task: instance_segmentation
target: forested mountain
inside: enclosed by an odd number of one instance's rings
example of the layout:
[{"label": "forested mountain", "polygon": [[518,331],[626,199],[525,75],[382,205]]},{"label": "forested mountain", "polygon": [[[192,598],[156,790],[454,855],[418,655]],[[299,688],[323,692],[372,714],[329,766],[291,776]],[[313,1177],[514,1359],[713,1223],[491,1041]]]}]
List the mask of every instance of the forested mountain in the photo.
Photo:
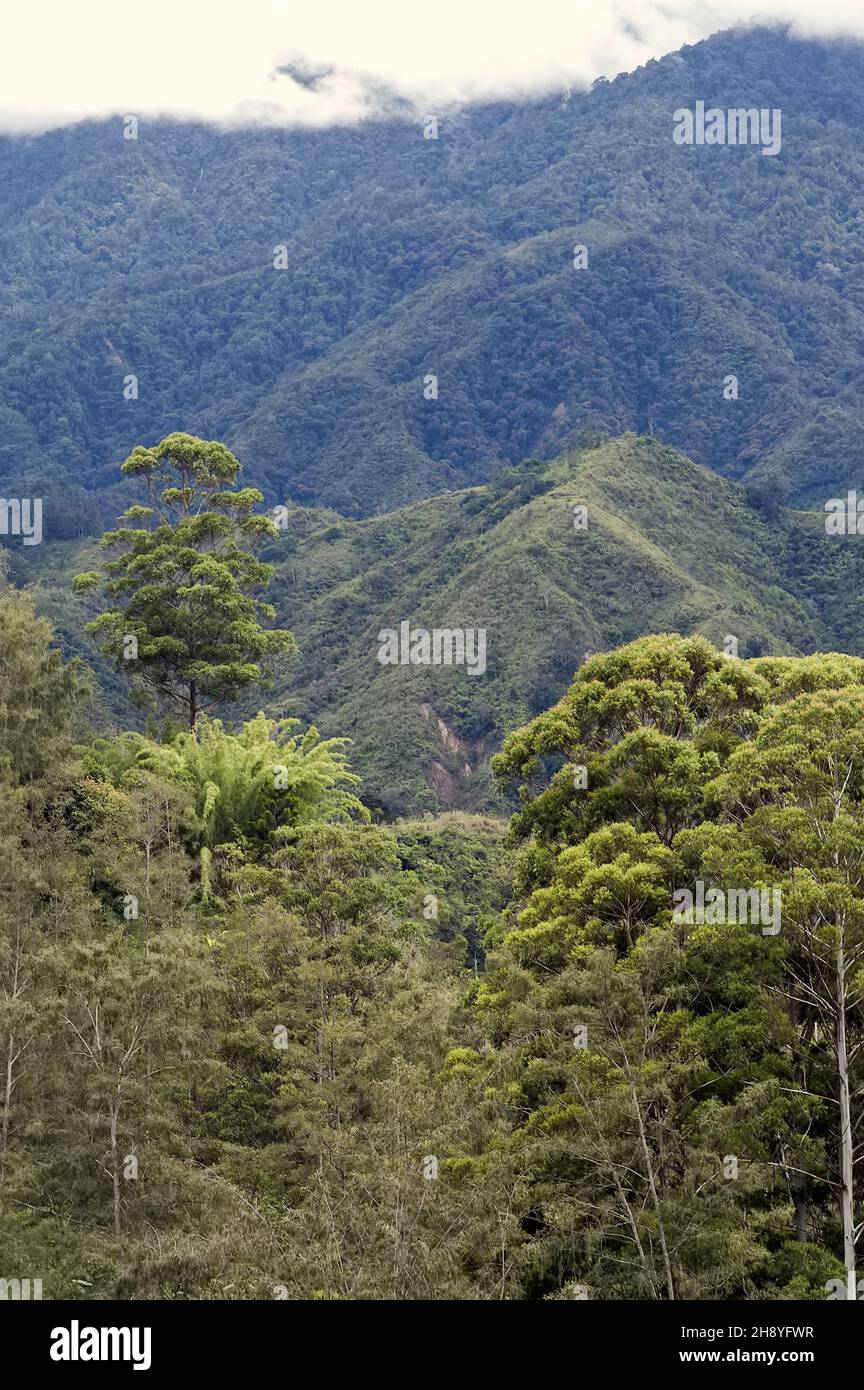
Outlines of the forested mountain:
[{"label": "forested mountain", "polygon": [[[864,653],[864,629],[856,604],[864,562],[855,540],[825,535],[824,514],[770,508],[653,438],[630,435],[566,454],[551,463],[535,461],[504,470],[488,485],[437,496],[384,515],[357,521],[301,505],[289,508],[283,532],[261,552],[276,568],[270,595],[281,625],[291,625],[300,650],[280,664],[273,688],[227,707],[227,714],[252,714],[261,704],[275,716],[299,716],[329,734],[350,736],[367,803],[388,815],[457,808],[507,810],[491,783],[489,761],[506,732],[542,711],[560,696],[585,657],[652,631],[700,632],[721,650],[730,635],[741,657],[832,649]],[[92,607],[70,592],[71,573],[94,562],[99,547],[66,542],[8,552],[16,580],[32,583],[39,607],[53,618],[66,652],[82,655],[97,671],[95,718],[128,725],[141,719],[128,701],[129,684],[108,667],[82,629]],[[423,628],[485,628],[486,669],[480,678],[457,666],[383,666],[377,661],[379,631],[406,621]],[[585,530],[575,526],[579,506],[584,506]]]},{"label": "forested mountain", "polygon": [[[212,130],[120,120],[0,143],[0,488],[7,521],[23,497],[45,496],[44,543],[9,537],[0,556],[0,1230],[2,1296],[33,1276],[49,1299],[855,1300],[864,1197],[864,635],[861,537],[828,534],[823,503],[862,484],[864,48],[759,31],[725,34],[580,93],[313,133]],[[672,111],[702,101],[782,110],[782,150],[673,143]],[[430,654],[444,630],[457,660]]]},{"label": "forested mountain", "polygon": [[[133,140],[122,120],[0,142],[0,256],[5,270],[0,287],[0,493],[46,492],[51,535],[76,535],[115,514],[114,467],[135,443],[181,429],[228,441],[273,502],[303,501],[358,516],[486,479],[502,464],[558,455],[586,423],[615,433],[650,429],[698,461],[735,479],[755,475],[787,480],[793,501],[811,503],[862,480],[859,455],[864,339],[864,53],[859,45],[802,42],[777,30],[725,33],[627,75],[533,103],[438,112],[437,139],[418,118],[373,122],[351,130],[228,132],[142,122]],[[697,102],[782,110],[782,149],[766,158],[759,147],[685,147],[672,142],[672,112]],[[723,398],[728,375],[738,377],[738,400]],[[587,247],[587,269],[574,269],[575,245]],[[437,377],[437,400],[423,396],[429,375]]]}]

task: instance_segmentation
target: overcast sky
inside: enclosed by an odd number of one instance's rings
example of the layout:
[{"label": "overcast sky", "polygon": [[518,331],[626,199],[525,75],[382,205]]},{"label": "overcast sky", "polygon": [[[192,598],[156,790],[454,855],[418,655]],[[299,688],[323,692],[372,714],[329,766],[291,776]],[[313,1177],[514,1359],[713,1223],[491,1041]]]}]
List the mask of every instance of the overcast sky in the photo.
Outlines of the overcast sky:
[{"label": "overcast sky", "polygon": [[[221,123],[324,124],[358,120],[380,109],[382,83],[427,111],[451,102],[541,92],[566,84],[585,86],[600,74],[611,77],[733,24],[757,19],[792,21],[802,34],[864,36],[864,2],[857,0],[755,0],[673,0],[369,0],[130,0],[6,0],[0,35],[0,131],[37,132],[82,119],[128,114],[202,119]],[[278,74],[279,65],[297,61],[331,72],[309,88]]]}]

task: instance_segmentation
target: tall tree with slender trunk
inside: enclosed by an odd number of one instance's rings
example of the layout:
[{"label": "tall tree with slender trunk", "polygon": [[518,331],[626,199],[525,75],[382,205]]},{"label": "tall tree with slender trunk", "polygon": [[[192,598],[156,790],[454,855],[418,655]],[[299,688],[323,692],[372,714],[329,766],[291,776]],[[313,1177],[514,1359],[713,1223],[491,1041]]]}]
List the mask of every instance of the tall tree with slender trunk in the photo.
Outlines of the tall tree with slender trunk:
[{"label": "tall tree with slender trunk", "polygon": [[136,447],[122,466],[122,473],[145,484],[149,503],[132,505],[124,514],[121,527],[103,535],[102,545],[110,553],[101,570],[77,575],[74,586],[80,592],[102,586],[115,603],[87,626],[118,666],[169,707],[179,706],[192,730],[201,714],[235,697],[247,686],[267,680],[273,659],[296,648],[289,631],[263,627],[262,620],[273,621],[275,610],[255,596],[272,579],[272,567],[255,558],[255,549],[278,533],[270,518],[252,511],[264,498],[254,487],[233,490],[242,466],[224,444],[175,432],[152,448]]}]

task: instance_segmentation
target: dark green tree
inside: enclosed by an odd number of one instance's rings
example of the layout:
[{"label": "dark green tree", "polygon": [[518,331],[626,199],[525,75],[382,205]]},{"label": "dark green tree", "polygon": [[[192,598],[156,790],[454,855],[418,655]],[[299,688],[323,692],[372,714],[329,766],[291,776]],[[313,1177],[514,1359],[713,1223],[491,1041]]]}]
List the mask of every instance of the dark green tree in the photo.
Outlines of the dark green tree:
[{"label": "dark green tree", "polygon": [[74,586],[79,591],[102,586],[116,603],[87,626],[119,669],[132,670],[147,689],[171,703],[180,705],[193,729],[200,713],[236,696],[243,688],[268,679],[273,658],[296,648],[290,631],[262,627],[262,619],[272,621],[276,611],[254,595],[272,579],[272,567],[254,558],[257,545],[278,534],[272,520],[252,510],[264,497],[254,488],[233,489],[242,465],[223,444],[175,432],[152,448],[136,447],[121,467],[124,475],[145,481],[150,505],[134,504],[123,515],[121,528],[105,533],[101,543],[112,554],[100,570],[77,575]]}]

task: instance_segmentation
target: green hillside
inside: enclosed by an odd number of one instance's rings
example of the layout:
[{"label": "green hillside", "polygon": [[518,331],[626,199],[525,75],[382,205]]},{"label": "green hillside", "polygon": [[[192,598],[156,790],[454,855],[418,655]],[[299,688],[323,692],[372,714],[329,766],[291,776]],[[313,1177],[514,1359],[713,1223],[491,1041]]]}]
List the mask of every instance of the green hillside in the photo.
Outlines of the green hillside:
[{"label": "green hillside", "polygon": [[[727,477],[765,479],[808,507],[863,481],[858,446],[864,378],[864,96],[863,45],[803,41],[779,29],[731,30],[583,92],[563,91],[541,101],[440,111],[438,139],[424,139],[421,120],[380,120],[353,129],[221,131],[143,121],[137,140],[123,140],[121,121],[81,125],[28,140],[0,138],[0,258],[0,489],[4,495],[44,494],[49,534],[73,539],[116,514],[116,463],[138,442],[182,429],[228,442],[275,503],[292,500],[359,517],[488,479],[503,465],[561,454],[583,429],[650,431]],[[697,101],[735,106],[782,109],[782,150],[769,159],[756,147],[683,147],[672,142],[672,113]],[[587,247],[587,269],[573,268],[576,245]],[[737,399],[723,394],[728,375],[737,377]],[[276,247],[285,247],[285,270],[273,267]],[[429,375],[437,377],[437,397],[423,393]]]},{"label": "green hillside", "polygon": [[[448,493],[381,516],[352,521],[329,511],[292,507],[284,534],[261,553],[278,566],[271,594],[280,623],[293,629],[301,651],[284,663],[274,688],[229,713],[249,713],[257,701],[274,714],[298,715],[328,734],[350,735],[366,799],[389,815],[449,809],[504,809],[491,786],[488,763],[505,732],[527,721],[559,698],[588,651],[606,650],[648,632],[702,633],[719,647],[732,635],[742,657],[830,649],[861,650],[861,625],[854,608],[862,569],[855,543],[825,537],[821,515],[787,512],[771,520],[755,511],[742,490],[652,438],[627,435],[546,463],[532,462],[501,472],[489,486]],[[485,628],[487,635],[486,673],[472,677],[464,666],[381,666],[377,632],[404,622],[427,628]],[[67,593],[68,575],[93,563],[93,547],[45,546],[38,562],[16,550],[16,578],[35,580],[40,604],[56,624],[66,649],[94,659],[81,630],[88,614],[84,600]],[[126,683],[96,658],[101,695],[122,723],[134,718],[126,701]],[[574,508],[587,507],[587,529],[574,529]]]}]

